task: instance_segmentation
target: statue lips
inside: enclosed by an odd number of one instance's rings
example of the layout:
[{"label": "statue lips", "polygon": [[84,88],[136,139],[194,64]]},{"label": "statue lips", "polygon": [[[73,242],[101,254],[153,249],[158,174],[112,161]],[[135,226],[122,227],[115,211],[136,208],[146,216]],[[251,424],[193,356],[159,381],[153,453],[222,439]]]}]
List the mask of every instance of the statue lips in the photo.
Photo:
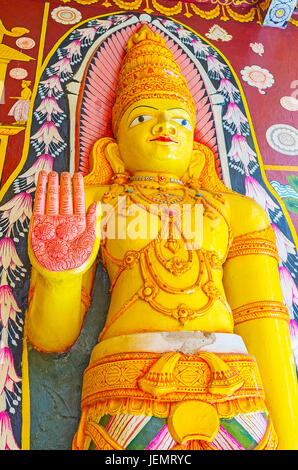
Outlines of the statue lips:
[{"label": "statue lips", "polygon": [[156,141],[166,143],[179,143],[170,137],[170,136],[165,135],[163,136],[159,136],[153,139],[150,139],[150,141]]}]

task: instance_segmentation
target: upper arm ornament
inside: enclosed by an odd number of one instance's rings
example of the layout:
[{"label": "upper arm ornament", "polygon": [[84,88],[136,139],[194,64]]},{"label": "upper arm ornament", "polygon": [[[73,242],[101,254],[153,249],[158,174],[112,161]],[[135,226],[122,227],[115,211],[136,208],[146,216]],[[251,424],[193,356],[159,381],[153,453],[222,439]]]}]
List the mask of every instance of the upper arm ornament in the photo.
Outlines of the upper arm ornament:
[{"label": "upper arm ornament", "polygon": [[274,231],[270,225],[267,228],[257,231],[246,233],[242,235],[238,236],[234,238],[227,256],[227,260],[235,257],[249,255],[265,255],[273,257],[274,259],[279,260],[276,244]]}]

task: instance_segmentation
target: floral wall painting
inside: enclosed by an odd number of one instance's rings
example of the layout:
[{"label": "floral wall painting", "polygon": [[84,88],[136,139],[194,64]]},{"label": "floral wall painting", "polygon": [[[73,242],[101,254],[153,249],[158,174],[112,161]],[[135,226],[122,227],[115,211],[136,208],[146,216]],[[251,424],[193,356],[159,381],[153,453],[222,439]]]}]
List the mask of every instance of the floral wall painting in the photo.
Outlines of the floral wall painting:
[{"label": "floral wall painting", "polygon": [[64,7],[61,6],[56,8],[52,10],[51,15],[53,20],[59,23],[65,24],[66,25],[70,25],[78,23],[81,20],[82,16],[80,12],[77,9],[69,7],[68,6]]},{"label": "floral wall painting", "polygon": [[261,43],[253,42],[255,43],[250,43],[249,46],[251,47],[252,51],[261,56],[264,54],[264,45]]},{"label": "floral wall painting", "polygon": [[27,50],[32,49],[36,45],[35,41],[31,38],[27,37],[22,37],[16,40],[16,45],[21,49]]},{"label": "floral wall painting", "polygon": [[[247,85],[249,97],[258,95],[254,87],[263,95],[275,82],[275,72],[268,63],[263,69],[257,65],[247,66],[247,57],[262,57],[269,44],[255,34],[248,42],[246,57],[242,58],[242,50],[236,57],[230,57],[220,49],[232,47],[238,31],[229,21],[227,30],[197,16],[190,18],[181,15],[176,21],[166,16],[150,15],[145,11],[108,14],[103,4],[71,2],[76,8],[65,4],[59,7],[56,1],[50,5],[46,26],[52,39],[45,48],[42,66],[36,76],[15,62],[8,71],[6,81],[13,84],[15,92],[6,94],[6,108],[0,121],[14,119],[15,123],[26,123],[28,149],[25,160],[0,202],[0,449],[18,449],[22,447],[22,406],[24,401],[22,367],[24,320],[27,303],[30,265],[26,249],[28,230],[38,175],[41,170],[62,172],[77,168],[88,174],[88,152],[92,143],[88,136],[92,132],[88,112],[94,102],[91,77],[101,83],[111,69],[111,53],[114,45],[124,43],[128,33],[142,22],[148,22],[165,36],[177,55],[182,57],[188,72],[194,83],[194,90],[201,109],[199,119],[202,126],[196,132],[196,140],[204,139],[215,152],[218,173],[228,186],[240,193],[256,200],[265,210],[275,231],[280,257],[280,276],[285,301],[291,316],[290,328],[294,354],[298,352],[298,299],[296,283],[297,267],[297,253],[293,234],[276,194],[282,199],[289,211],[297,213],[297,176],[290,175],[285,189],[272,181],[272,188],[264,181],[261,159],[249,111],[256,105],[253,98],[247,104],[241,85],[241,80]],[[297,147],[297,129],[283,127],[283,136],[274,133],[269,138],[277,148],[284,148],[288,152]],[[20,50],[31,49],[33,56],[39,46],[40,29],[24,33],[14,42]],[[70,132],[78,118],[82,139],[71,143]],[[79,91],[83,112],[70,114],[70,99],[74,104],[76,112],[80,104],[73,90]],[[296,109],[295,101],[282,99],[280,104],[289,111]],[[42,10],[44,2],[31,1],[34,8]],[[237,75],[230,65],[229,59],[242,72]],[[72,145],[78,149],[78,158],[76,162]],[[41,448],[43,435],[35,437]],[[49,413],[47,420],[55,420]],[[76,80],[81,72],[82,81]],[[55,425],[55,434],[60,426]]]},{"label": "floral wall painting", "polygon": [[232,35],[229,34],[225,29],[220,26],[216,24],[214,25],[213,25],[205,35],[210,39],[213,40],[220,40],[226,42],[232,40]]},{"label": "floral wall painting", "polygon": [[251,86],[257,88],[260,94],[267,94],[264,90],[271,87],[274,83],[274,78],[272,74],[268,70],[261,67],[257,65],[251,66],[245,66],[241,73],[242,79],[246,82]]},{"label": "floral wall painting", "polygon": [[293,96],[284,96],[280,99],[280,103],[283,108],[289,111],[298,111],[298,99]]},{"label": "floral wall painting", "polygon": [[14,79],[18,80],[22,80],[26,78],[28,76],[28,72],[26,69],[19,67],[15,67],[17,68],[12,68],[9,73],[9,76]]},{"label": "floral wall painting", "polygon": [[285,155],[289,155],[293,156],[298,155],[298,130],[292,126],[285,124],[276,124],[267,129],[266,135],[267,141],[270,146],[276,151]]}]

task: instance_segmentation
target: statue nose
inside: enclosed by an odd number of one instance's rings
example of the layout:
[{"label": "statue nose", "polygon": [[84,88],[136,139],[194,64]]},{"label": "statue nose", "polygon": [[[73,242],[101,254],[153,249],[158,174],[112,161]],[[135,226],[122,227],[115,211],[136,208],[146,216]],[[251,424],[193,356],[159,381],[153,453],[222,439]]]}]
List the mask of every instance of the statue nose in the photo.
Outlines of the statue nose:
[{"label": "statue nose", "polygon": [[169,135],[173,136],[177,134],[177,129],[173,122],[171,122],[167,114],[166,113],[162,113],[159,117],[157,122],[154,126],[151,132],[155,135]]}]

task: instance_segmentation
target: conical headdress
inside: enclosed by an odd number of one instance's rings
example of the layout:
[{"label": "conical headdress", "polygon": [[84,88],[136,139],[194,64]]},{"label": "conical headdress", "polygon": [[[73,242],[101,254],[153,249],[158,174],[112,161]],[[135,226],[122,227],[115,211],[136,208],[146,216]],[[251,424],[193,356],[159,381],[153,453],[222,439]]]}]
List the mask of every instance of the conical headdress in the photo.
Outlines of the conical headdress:
[{"label": "conical headdress", "polygon": [[130,37],[126,49],[126,55],[123,60],[119,75],[116,93],[116,100],[113,109],[112,120],[114,136],[116,137],[119,123],[126,110],[132,105],[141,99],[158,98],[169,98],[178,100],[186,105],[193,119],[193,125],[195,125],[196,117],[195,103],[189,91],[188,85],[172,53],[166,45],[164,39],[159,35],[151,30],[147,25],[143,25],[139,31]]}]

